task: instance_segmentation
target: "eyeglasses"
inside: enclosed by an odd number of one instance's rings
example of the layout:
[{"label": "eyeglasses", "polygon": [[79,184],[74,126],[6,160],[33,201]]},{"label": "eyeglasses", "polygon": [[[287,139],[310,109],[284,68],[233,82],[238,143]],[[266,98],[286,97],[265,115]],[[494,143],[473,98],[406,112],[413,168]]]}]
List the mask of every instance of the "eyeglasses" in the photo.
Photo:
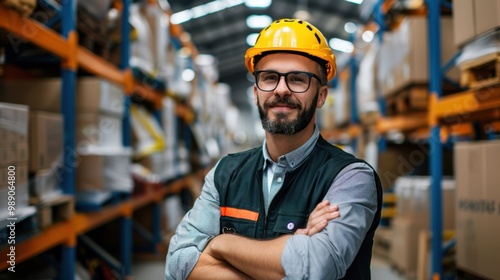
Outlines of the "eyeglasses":
[{"label": "eyeglasses", "polygon": [[279,83],[282,76],[286,77],[285,78],[285,82],[288,88],[292,92],[297,93],[301,93],[305,92],[309,89],[312,77],[316,78],[317,80],[321,82],[320,78],[315,74],[310,72],[296,71],[282,73],[274,71],[266,70],[260,71],[254,71],[253,75],[255,76],[257,88],[263,91],[267,92],[274,91],[277,87]]}]

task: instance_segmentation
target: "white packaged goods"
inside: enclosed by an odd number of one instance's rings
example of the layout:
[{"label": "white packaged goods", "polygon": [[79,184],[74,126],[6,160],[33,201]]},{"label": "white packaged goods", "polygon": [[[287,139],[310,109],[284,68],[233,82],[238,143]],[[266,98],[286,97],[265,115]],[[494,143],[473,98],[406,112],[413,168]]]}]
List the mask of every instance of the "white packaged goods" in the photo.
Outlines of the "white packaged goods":
[{"label": "white packaged goods", "polygon": [[[421,84],[426,84],[429,80],[428,56],[429,55],[427,18],[420,16],[406,16],[396,30],[388,32],[384,32],[383,38],[383,42],[380,48],[377,72],[377,80],[384,96],[391,95],[410,85]],[[441,62],[443,65],[457,53],[457,49],[453,42],[453,27],[451,17],[443,17],[441,19],[441,26],[442,30],[441,35]],[[451,69],[446,75],[452,79],[458,80],[459,73],[458,69]]]},{"label": "white packaged goods", "polygon": [[131,51],[130,66],[140,69],[145,73],[150,74],[155,73],[155,67],[154,54],[152,49],[153,43],[153,37],[145,12],[145,5],[136,3],[130,6],[130,23],[132,26],[134,36],[131,41]]},{"label": "white packaged goods", "polygon": [[477,37],[472,41],[464,46],[461,54],[457,59],[456,63],[460,66],[465,63],[476,60],[489,55],[497,55],[500,51],[500,28],[499,30],[495,30],[481,36]]},{"label": "white packaged goods", "polygon": [[76,117],[76,140],[77,146],[91,145],[105,147],[113,147],[122,146],[122,118],[112,115],[89,113],[79,113]]},{"label": "white packaged goods", "polygon": [[379,48],[379,43],[373,42],[367,49],[359,65],[358,75],[356,80],[357,90],[356,94],[357,98],[358,113],[362,113],[369,112],[378,111],[377,99],[377,95],[376,76],[375,77],[376,70],[377,56]]},{"label": "white packaged goods", "polygon": [[0,145],[5,144],[15,143],[21,141],[27,141],[28,129],[28,118],[29,110],[28,106],[24,105],[0,102]]},{"label": "white packaged goods", "polygon": [[133,184],[131,174],[131,150],[126,148],[116,148],[116,149],[97,147],[85,147],[87,148],[78,150],[78,154],[76,171],[77,193],[88,191],[108,191],[131,192],[133,188]]}]

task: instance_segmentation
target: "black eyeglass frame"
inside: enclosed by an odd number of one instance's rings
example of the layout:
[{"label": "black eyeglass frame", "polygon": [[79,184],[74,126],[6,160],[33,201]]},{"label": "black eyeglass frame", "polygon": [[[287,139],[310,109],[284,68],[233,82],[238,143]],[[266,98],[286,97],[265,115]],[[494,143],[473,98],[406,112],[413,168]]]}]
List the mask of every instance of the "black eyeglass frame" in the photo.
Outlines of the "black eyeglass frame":
[{"label": "black eyeglass frame", "polygon": [[[280,81],[282,76],[285,77],[285,83],[287,87],[291,92],[296,93],[303,93],[309,90],[311,82],[311,81],[313,77],[317,79],[321,86],[321,78],[315,74],[311,72],[301,71],[292,71],[284,73],[279,72],[271,70],[258,70],[253,72],[253,75],[255,79],[255,83],[258,89],[265,92],[270,92],[275,90],[279,84]],[[309,82],[307,88],[303,91],[296,91],[292,90],[288,84],[287,76],[290,74],[306,74],[309,78]],[[258,81],[258,75],[261,73],[274,73],[278,75],[278,80],[274,88],[269,90],[260,89]]]}]

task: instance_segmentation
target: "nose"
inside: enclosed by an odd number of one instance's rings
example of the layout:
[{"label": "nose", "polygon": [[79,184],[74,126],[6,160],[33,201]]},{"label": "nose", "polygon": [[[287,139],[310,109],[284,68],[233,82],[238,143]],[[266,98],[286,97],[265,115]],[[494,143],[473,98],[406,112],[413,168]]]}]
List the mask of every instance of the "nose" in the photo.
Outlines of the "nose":
[{"label": "nose", "polygon": [[275,90],[276,93],[279,94],[289,94],[290,92],[290,91],[286,83],[285,76],[281,76],[279,79],[278,84]]}]

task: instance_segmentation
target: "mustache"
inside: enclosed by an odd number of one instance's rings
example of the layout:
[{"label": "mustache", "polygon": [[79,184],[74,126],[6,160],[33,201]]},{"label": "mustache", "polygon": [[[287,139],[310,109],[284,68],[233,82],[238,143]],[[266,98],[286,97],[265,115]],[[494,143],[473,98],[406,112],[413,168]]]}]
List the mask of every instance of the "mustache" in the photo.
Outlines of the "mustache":
[{"label": "mustache", "polygon": [[264,107],[267,108],[275,106],[279,104],[284,104],[288,105],[292,107],[301,108],[300,104],[294,102],[290,96],[279,96],[272,100],[270,100],[265,102]]}]

